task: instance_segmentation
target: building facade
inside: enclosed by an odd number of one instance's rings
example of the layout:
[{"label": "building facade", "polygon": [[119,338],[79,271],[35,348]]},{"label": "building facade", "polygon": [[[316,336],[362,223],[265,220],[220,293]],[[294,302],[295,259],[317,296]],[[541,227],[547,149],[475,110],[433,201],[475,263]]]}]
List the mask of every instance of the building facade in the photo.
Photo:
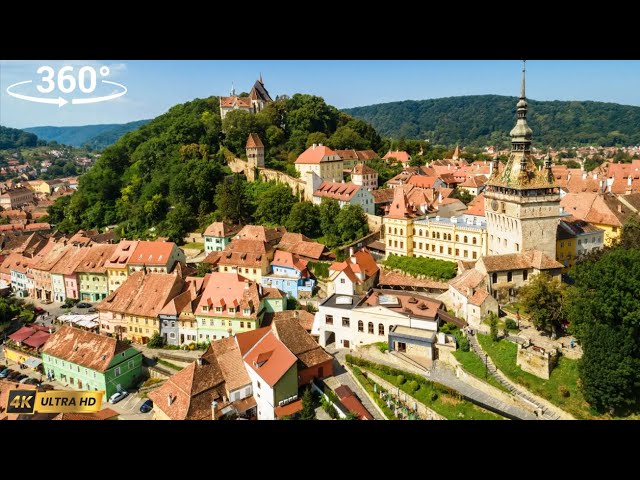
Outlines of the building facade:
[{"label": "building facade", "polygon": [[205,251],[207,254],[216,251],[222,251],[231,241],[234,236],[240,231],[241,227],[234,225],[226,224],[222,222],[215,222],[207,227],[207,228],[203,234]]},{"label": "building facade", "polygon": [[344,162],[336,152],[321,144],[314,144],[306,150],[296,159],[295,166],[296,170],[300,173],[300,178],[306,179],[308,173],[312,173],[321,179],[322,182],[342,182],[343,176]]},{"label": "building facade", "polygon": [[312,296],[316,281],[311,277],[307,267],[307,261],[300,259],[297,255],[284,251],[276,250],[273,261],[271,263],[271,273],[262,277],[261,282],[264,287],[271,287],[276,288],[295,298],[308,298]]},{"label": "building facade", "polygon": [[337,201],[341,208],[348,204],[351,205],[359,205],[365,213],[372,215],[375,213],[375,204],[374,197],[368,189],[350,182],[323,182],[313,193],[313,204],[320,205],[323,198],[329,198]]}]

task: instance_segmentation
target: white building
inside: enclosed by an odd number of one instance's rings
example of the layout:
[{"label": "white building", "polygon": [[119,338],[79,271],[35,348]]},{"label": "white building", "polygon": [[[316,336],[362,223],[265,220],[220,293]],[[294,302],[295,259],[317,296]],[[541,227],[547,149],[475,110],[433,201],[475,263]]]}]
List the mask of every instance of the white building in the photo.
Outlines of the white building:
[{"label": "white building", "polygon": [[465,271],[460,275],[450,282],[448,293],[450,301],[450,305],[457,316],[465,320],[472,326],[478,328],[483,318],[484,318],[491,312],[498,314],[498,302],[490,294],[486,285],[486,276],[474,268]]},{"label": "white building", "polygon": [[316,175],[324,182],[341,182],[343,179],[344,160],[333,150],[321,144],[314,144],[306,150],[296,159],[295,166],[296,170],[300,173],[300,178],[304,179],[308,178],[308,173],[312,173]]},{"label": "white building", "polygon": [[342,262],[335,262],[330,266],[329,273],[329,279],[327,283],[327,291],[328,297],[334,293],[342,295],[361,295],[369,291],[376,284],[379,274],[379,268],[373,256],[365,249],[353,253],[353,249],[351,249],[349,258]]},{"label": "white building", "polygon": [[346,183],[342,182],[330,182],[324,181],[313,193],[313,203],[319,205],[324,197],[337,200],[341,208],[348,204],[361,206],[364,212],[373,215],[375,212],[375,206],[374,197],[368,189],[355,184],[351,182]]},{"label": "white building", "polygon": [[355,166],[351,172],[351,182],[356,185],[369,189],[373,190],[378,188],[378,172],[372,168],[362,163],[360,163]]}]

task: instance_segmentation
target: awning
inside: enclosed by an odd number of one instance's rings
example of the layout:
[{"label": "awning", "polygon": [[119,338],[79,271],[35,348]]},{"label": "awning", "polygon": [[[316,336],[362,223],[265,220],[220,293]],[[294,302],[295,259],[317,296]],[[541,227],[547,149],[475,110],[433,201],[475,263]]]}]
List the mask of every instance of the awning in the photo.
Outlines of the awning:
[{"label": "awning", "polygon": [[42,360],[39,359],[34,357],[29,357],[28,359],[21,363],[33,369],[37,368],[41,363],[42,365]]}]

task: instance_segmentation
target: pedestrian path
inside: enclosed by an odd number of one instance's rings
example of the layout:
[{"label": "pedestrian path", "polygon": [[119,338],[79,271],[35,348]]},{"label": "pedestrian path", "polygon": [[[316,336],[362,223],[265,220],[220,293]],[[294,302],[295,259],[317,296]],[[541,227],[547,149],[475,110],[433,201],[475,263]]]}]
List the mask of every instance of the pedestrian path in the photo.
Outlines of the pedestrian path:
[{"label": "pedestrian path", "polygon": [[[385,420],[378,410],[373,404],[371,399],[367,393],[351,375],[338,359],[336,354],[334,358],[334,374],[333,378],[340,384],[349,386],[359,399],[364,406],[376,420]],[[342,356],[342,361],[344,361],[344,356]]]}]

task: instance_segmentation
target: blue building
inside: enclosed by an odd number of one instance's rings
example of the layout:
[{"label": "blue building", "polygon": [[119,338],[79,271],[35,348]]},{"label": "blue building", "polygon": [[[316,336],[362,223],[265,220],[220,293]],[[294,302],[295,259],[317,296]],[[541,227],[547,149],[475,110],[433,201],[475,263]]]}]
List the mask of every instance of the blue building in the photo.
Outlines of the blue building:
[{"label": "blue building", "polygon": [[277,288],[285,292],[293,298],[307,298],[312,295],[316,281],[310,277],[307,267],[307,261],[301,259],[295,254],[288,252],[276,250],[271,266],[271,273],[262,276],[261,282],[264,287],[270,287]]}]

